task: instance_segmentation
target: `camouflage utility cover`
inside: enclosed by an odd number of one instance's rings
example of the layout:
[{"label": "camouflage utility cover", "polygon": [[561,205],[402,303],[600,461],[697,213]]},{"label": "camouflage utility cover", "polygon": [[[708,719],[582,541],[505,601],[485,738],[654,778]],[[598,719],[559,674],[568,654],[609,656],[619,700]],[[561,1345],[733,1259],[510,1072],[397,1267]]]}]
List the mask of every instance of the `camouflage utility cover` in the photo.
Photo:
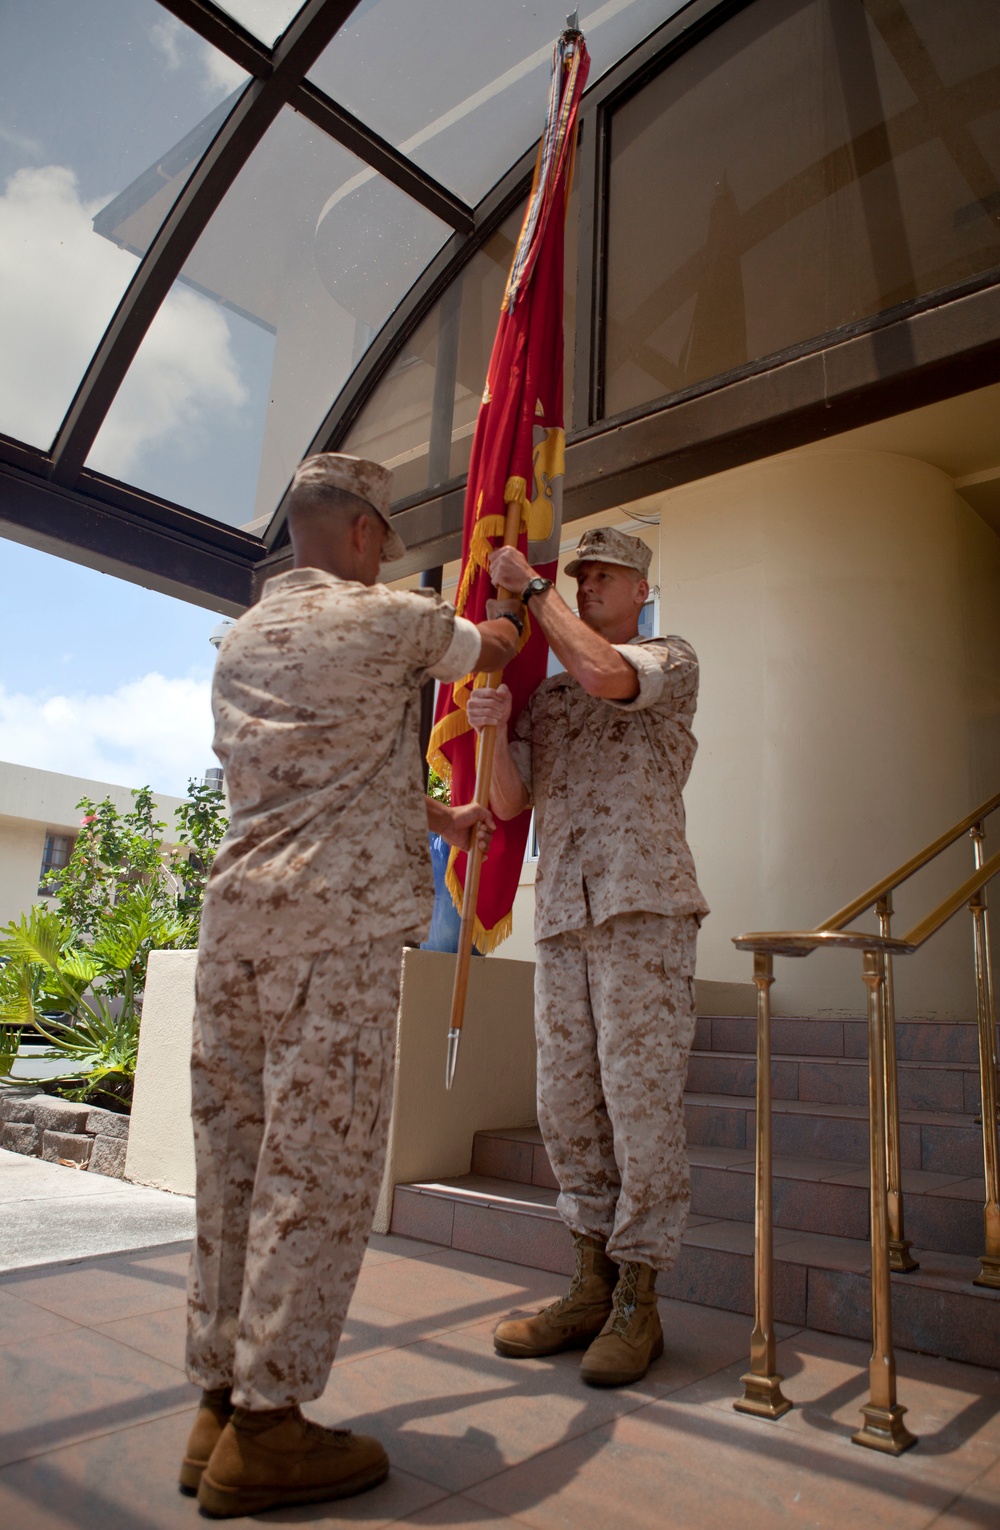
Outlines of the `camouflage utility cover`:
[{"label": "camouflage utility cover", "polygon": [[693,860],[686,839],[682,795],[697,747],[691,728],[697,702],[698,664],[692,647],[680,637],[669,637],[614,646],[637,672],[640,689],[634,700],[621,702],[593,697],[566,672],[543,681],[518,719],[511,742],[512,756],[536,809],[540,856],[536,881],[536,940],[604,921],[614,915],[641,911],[667,915],[704,915],[709,909],[698,887]]},{"label": "camouflage utility cover", "polygon": [[588,530],[583,534],[571,560],[566,566],[566,574],[572,577],[577,574],[582,565],[588,562],[600,562],[629,568],[646,578],[648,574],[651,558],[651,548],[639,538],[610,527],[601,527]]},{"label": "camouflage utility cover", "polygon": [[215,751],[224,768],[233,813],[209,880],[200,934],[201,954],[226,958],[316,952],[391,933],[426,932],[434,899],[419,749],[420,686],[428,673],[442,680],[458,679],[475,666],[480,646],[479,632],[436,596],[369,587],[314,569],[298,569],[267,581],[261,601],[238,620],[221,645],[214,681]]}]

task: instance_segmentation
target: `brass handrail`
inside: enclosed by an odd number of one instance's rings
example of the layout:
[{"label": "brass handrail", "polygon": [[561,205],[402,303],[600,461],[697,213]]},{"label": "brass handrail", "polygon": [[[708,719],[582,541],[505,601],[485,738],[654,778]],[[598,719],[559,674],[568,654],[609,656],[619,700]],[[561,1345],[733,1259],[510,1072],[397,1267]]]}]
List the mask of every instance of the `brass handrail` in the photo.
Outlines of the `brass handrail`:
[{"label": "brass handrail", "polygon": [[[862,1408],[865,1423],[853,1436],[855,1443],[897,1455],[917,1442],[901,1420],[906,1409],[898,1404],[892,1336],[890,1270],[905,1272],[918,1267],[904,1235],[899,1143],[899,1124],[892,959],[917,951],[965,905],[972,912],[976,986],[986,1199],[984,1210],[985,1247],[975,1284],[1000,1290],[1000,1140],[998,1136],[997,1040],[986,887],[1000,872],[1000,852],[984,859],[985,819],[1000,806],[999,793],[906,863],[812,930],[753,932],[735,938],[736,947],[753,952],[757,1007],[756,1154],[754,1325],[750,1369],[743,1377],[744,1394],[733,1406],[760,1417],[778,1418],[793,1405],[782,1393],[773,1325],[772,1146],[770,1056],[770,1001],[774,956],[803,957],[820,948],[859,949],[862,953],[869,1038],[870,1208],[873,1351],[869,1367],[870,1399]],[[891,936],[892,892],[968,832],[972,840],[975,870],[902,938]],[[857,916],[871,908],[879,920],[879,934],[844,928]]]},{"label": "brass handrail", "polygon": [[840,928],[859,914],[873,907],[882,897],[894,891],[939,855],[994,812],[1000,805],[1000,793],[998,793],[908,861],[817,926],[817,930]]},{"label": "brass handrail", "polygon": [[821,947],[846,947],[865,950],[878,950],[899,954],[912,954],[924,944],[1000,871],[1000,851],[996,853],[902,938],[876,936],[867,932],[821,927],[806,931],[755,932],[736,937],[732,941],[738,948],[753,951],[769,951],[776,955],[804,956]]}]

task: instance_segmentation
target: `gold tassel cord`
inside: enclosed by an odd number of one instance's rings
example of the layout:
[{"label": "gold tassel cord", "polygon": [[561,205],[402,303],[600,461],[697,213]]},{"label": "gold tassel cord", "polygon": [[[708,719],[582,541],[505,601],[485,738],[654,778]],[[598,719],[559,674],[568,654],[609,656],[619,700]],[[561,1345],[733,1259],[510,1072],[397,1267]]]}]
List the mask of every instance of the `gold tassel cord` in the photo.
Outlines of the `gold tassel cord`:
[{"label": "gold tassel cord", "polygon": [[[477,913],[474,924],[474,943],[477,948],[487,954],[491,954],[512,933],[513,923],[513,911],[511,910],[490,929],[484,927]],[[452,848],[446,872],[446,886],[456,904],[460,909],[463,898],[463,889],[454,870],[454,862],[460,852]]]}]

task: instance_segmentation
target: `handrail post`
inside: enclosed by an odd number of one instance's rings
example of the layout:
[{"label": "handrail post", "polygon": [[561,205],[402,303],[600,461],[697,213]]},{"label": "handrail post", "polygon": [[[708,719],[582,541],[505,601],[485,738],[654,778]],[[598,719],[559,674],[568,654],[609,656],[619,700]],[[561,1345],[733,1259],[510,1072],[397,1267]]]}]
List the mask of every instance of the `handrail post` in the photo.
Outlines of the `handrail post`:
[{"label": "handrail post", "polygon": [[[919,1268],[918,1261],[912,1256],[910,1240],[904,1236],[904,1212],[901,1179],[897,1058],[892,955],[884,951],[882,994],[883,1020],[883,1069],[885,1088],[885,1112],[889,1264],[892,1271],[909,1272]],[[885,937],[891,937],[892,897],[891,891],[877,901],[875,907],[880,933]]]},{"label": "handrail post", "polygon": [[776,1373],[776,1350],[773,1319],[772,1147],[771,1092],[770,989],[773,982],[773,957],[770,952],[754,951],[754,979],[757,990],[755,1216],[754,1315],[750,1370],[741,1377],[745,1394],[733,1404],[735,1410],[770,1419],[778,1419],[793,1405],[781,1392],[782,1376]]},{"label": "handrail post", "polygon": [[906,1409],[897,1402],[891,1314],[891,1285],[888,1242],[887,1171],[885,1153],[884,1007],[884,975],[883,952],[867,949],[863,954],[863,977],[866,984],[869,1036],[870,1190],[871,1244],[871,1293],[873,1348],[869,1367],[870,1399],[862,1408],[865,1424],[851,1437],[854,1443],[898,1456],[917,1442],[901,1420]]},{"label": "handrail post", "polygon": [[[987,892],[985,886],[970,901],[973,923],[984,1158],[986,1193],[984,1212],[985,1251],[980,1257],[980,1270],[974,1284],[1000,1290],[1000,1151],[998,1147],[996,1022],[989,933]],[[978,822],[969,833],[973,843],[975,865],[978,870],[984,862],[984,823]]]}]

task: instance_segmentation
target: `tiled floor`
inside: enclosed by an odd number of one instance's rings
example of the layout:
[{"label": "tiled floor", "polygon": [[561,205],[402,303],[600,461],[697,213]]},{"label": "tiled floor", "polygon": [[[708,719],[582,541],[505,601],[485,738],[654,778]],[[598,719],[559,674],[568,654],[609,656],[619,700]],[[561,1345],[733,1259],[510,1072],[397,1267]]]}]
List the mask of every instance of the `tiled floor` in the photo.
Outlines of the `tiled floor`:
[{"label": "tiled floor", "polygon": [[[668,1352],[639,1387],[614,1391],[587,1390],[578,1380],[576,1354],[535,1362],[506,1362],[492,1352],[491,1328],[508,1309],[538,1305],[560,1289],[560,1277],[399,1238],[375,1239],[368,1253],[330,1386],[309,1411],[323,1422],[348,1423],[381,1435],[394,1468],[388,1483],[353,1502],[260,1515],[260,1523],[324,1525],[531,1526],[541,1530],[630,1530],[637,1527],[898,1526],[907,1530],[994,1530],[1000,1523],[1000,1376],[987,1370],[900,1352],[900,1396],[920,1445],[898,1461],[864,1451],[849,1442],[865,1392],[867,1345],[803,1330],[781,1330],[780,1362],[795,1409],[775,1425],[738,1415],[730,1407],[746,1362],[749,1321],[733,1314],[661,1299]],[[195,1505],[177,1493],[174,1478],[196,1398],[181,1370],[186,1245],[173,1245],[11,1273],[0,1278],[0,1520],[5,1530],[168,1530],[200,1523]]]}]

